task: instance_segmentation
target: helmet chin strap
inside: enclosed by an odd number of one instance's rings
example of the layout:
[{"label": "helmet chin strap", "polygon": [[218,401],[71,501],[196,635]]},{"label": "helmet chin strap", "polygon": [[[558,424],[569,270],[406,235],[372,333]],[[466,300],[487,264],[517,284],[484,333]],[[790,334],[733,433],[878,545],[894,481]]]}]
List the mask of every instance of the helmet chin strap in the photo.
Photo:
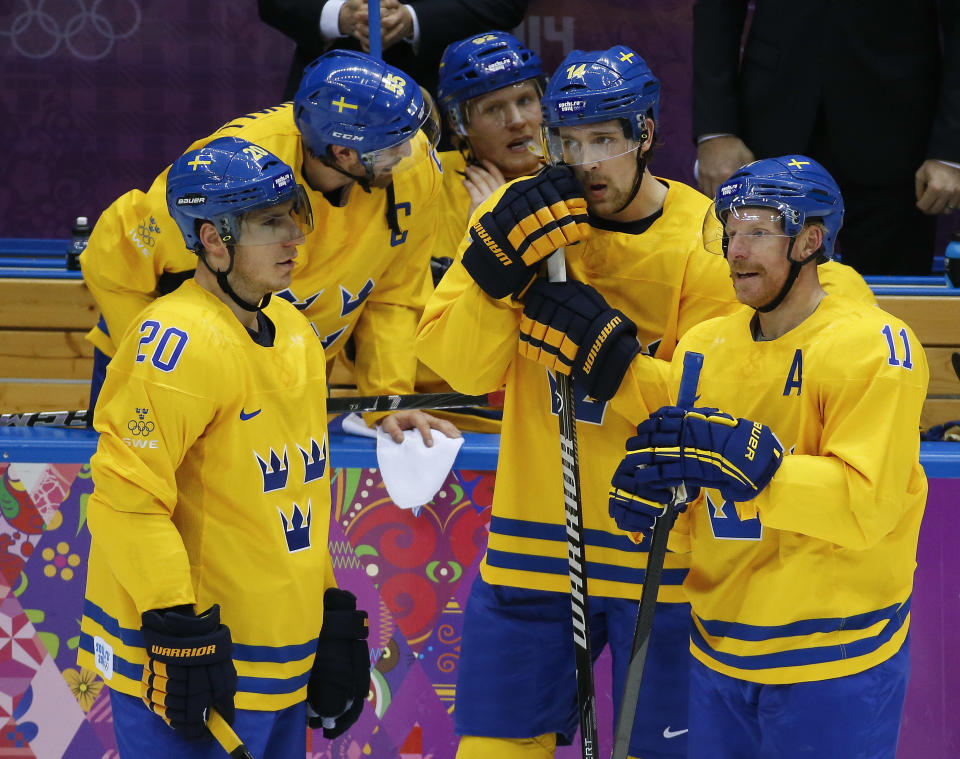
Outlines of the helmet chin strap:
[{"label": "helmet chin strap", "polygon": [[226,244],[230,262],[227,270],[223,271],[213,269],[208,262],[205,250],[202,245],[197,255],[209,271],[213,273],[221,289],[241,308],[249,312],[256,312],[266,307],[270,301],[272,293],[268,292],[262,299],[259,304],[253,304],[242,299],[233,289],[228,280],[227,275],[233,270],[235,255],[235,246],[231,244]]},{"label": "helmet chin strap", "polygon": [[796,241],[796,236],[790,239],[786,255],[790,263],[790,268],[785,279],[785,281],[778,294],[770,301],[766,304],[755,309],[759,313],[767,313],[777,308],[782,302],[788,294],[796,280],[803,266],[817,259],[816,254],[809,256],[803,262],[798,262],[791,257],[793,248]]},{"label": "helmet chin strap", "polygon": [[616,214],[621,212],[631,204],[637,195],[641,186],[647,162],[646,159],[638,147],[636,160],[637,166],[637,174],[631,191],[626,201],[617,209],[612,213]]}]

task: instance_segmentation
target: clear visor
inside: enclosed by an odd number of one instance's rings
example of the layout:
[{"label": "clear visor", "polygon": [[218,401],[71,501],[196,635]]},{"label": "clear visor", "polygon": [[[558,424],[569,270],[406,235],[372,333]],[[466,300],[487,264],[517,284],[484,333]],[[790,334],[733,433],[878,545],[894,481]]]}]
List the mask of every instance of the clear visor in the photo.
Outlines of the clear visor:
[{"label": "clear visor", "polygon": [[437,109],[430,94],[421,87],[424,103],[424,117],[417,132],[410,137],[392,146],[360,154],[360,160],[368,174],[383,177],[398,174],[414,167],[424,160],[428,159],[437,146],[440,136],[440,121]]},{"label": "clear visor", "polygon": [[540,106],[541,89],[537,79],[529,79],[468,100],[460,108],[462,120],[468,136],[473,132],[482,133],[503,129],[511,125],[529,124],[536,126],[542,122],[542,114]]},{"label": "clear visor", "polygon": [[640,142],[625,136],[621,121],[609,121],[600,123],[577,126],[543,127],[542,131],[545,151],[551,164],[563,163],[572,166],[593,164],[635,152],[640,148]]},{"label": "clear visor", "polygon": [[719,255],[727,255],[731,245],[748,246],[751,250],[776,244],[781,240],[792,236],[784,233],[785,225],[785,215],[790,210],[777,207],[743,206],[732,205],[725,215],[724,224],[719,221],[715,209],[715,205],[711,205],[704,218],[702,230],[703,244],[709,252]]},{"label": "clear visor", "polygon": [[281,244],[290,242],[303,243],[306,235],[313,231],[312,209],[302,185],[298,185],[294,196],[278,204],[246,212],[241,216],[234,235],[236,244],[246,246]]}]

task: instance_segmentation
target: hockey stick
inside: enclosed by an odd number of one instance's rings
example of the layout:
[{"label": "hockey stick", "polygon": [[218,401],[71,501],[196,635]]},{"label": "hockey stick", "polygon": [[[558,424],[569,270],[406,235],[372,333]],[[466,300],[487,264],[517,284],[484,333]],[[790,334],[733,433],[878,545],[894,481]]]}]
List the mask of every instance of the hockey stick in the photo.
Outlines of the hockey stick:
[{"label": "hockey stick", "polygon": [[369,53],[374,59],[382,60],[381,20],[380,5],[379,0],[368,0],[368,19],[369,41]]},{"label": "hockey stick", "polygon": [[[616,726],[612,759],[627,759],[648,647],[650,638],[669,534],[677,515],[674,506],[687,496],[682,483],[677,489],[672,503],[668,505],[663,515],[657,519],[653,530],[631,651],[631,656],[624,685],[624,689]],[[703,360],[703,354],[687,351],[684,356],[682,372],[677,402],[678,406],[689,408],[694,406]]]},{"label": "hockey stick", "polygon": [[[570,585],[578,703],[582,753],[583,759],[594,759],[596,752],[598,731],[590,638],[588,594],[583,534],[583,514],[580,485],[579,464],[573,381],[570,375],[556,372],[556,390],[558,398],[558,412],[565,509],[569,575]],[[562,247],[546,260],[550,282],[566,282],[565,259]]]},{"label": "hockey stick", "polygon": [[[401,395],[361,396],[327,397],[327,413],[331,414],[419,409],[452,409],[485,406],[503,408],[503,390],[481,395],[468,395],[454,392],[444,393],[420,393]],[[0,414],[0,427],[72,427],[85,428],[87,424],[88,410],[28,412]]]},{"label": "hockey stick", "polygon": [[216,740],[232,759],[254,759],[252,754],[228,723],[223,718],[216,709],[210,709],[206,723],[207,727]]}]

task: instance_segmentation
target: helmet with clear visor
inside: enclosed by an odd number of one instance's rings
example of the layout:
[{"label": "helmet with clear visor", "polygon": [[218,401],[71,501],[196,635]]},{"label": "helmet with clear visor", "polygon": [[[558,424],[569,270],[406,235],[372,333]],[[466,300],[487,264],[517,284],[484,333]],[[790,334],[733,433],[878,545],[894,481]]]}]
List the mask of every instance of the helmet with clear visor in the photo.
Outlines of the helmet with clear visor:
[{"label": "helmet with clear visor", "polygon": [[[562,163],[573,166],[594,163],[636,151],[649,137],[646,120],[651,117],[655,126],[658,121],[660,84],[642,57],[626,46],[618,45],[604,51],[574,51],[567,56],[549,82],[542,99],[544,150],[551,163]],[[615,128],[604,122],[619,121]]]},{"label": "helmet with clear visor", "polygon": [[307,151],[329,164],[334,163],[331,146],[341,146],[353,149],[358,153],[366,178],[403,171],[428,158],[439,141],[440,127],[438,115],[432,99],[407,73],[365,54],[347,50],[332,50],[319,57],[306,68],[294,101],[294,119]]},{"label": "helmet with clear visor", "polygon": [[174,162],[168,173],[166,191],[168,210],[183,235],[187,248],[199,253],[202,247],[198,233],[200,222],[210,221],[226,244],[249,246],[301,241],[313,228],[311,205],[303,187],[297,183],[292,169],[278,157],[257,145],[236,137],[220,137],[196,150],[189,151]]},{"label": "helmet with clear visor", "polygon": [[778,238],[793,238],[811,221],[820,222],[824,231],[822,244],[818,252],[818,261],[823,262],[832,257],[837,235],[842,225],[844,206],[839,186],[822,165],[807,156],[789,155],[781,157],[761,160],[744,166],[718,187],[714,203],[704,219],[703,238],[706,250],[726,256],[731,238],[726,231],[731,217],[743,222],[737,237],[744,243],[757,246],[772,242]]},{"label": "helmet with clear visor", "polygon": [[[444,51],[439,70],[438,97],[441,109],[457,134],[466,138],[472,119],[482,118],[485,126],[491,128],[503,128],[509,121],[508,107],[512,105],[535,122],[540,120],[540,106],[539,99],[543,92],[544,82],[541,59],[512,34],[500,31],[492,31],[452,43]],[[516,92],[510,103],[495,103],[481,113],[473,112],[470,101],[481,96],[510,86]],[[528,92],[524,85],[534,88]]]}]

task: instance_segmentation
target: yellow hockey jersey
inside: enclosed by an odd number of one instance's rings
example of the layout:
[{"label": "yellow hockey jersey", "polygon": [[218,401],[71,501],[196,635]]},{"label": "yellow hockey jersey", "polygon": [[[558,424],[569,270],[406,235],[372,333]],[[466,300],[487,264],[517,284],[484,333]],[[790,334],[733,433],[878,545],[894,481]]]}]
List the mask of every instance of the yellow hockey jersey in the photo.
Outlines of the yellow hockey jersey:
[{"label": "yellow hockey jersey", "polygon": [[818,276],[822,287],[829,294],[838,295],[860,301],[869,305],[877,305],[874,293],[861,275],[853,268],[834,260],[830,260],[818,266]]},{"label": "yellow hockey jersey", "polygon": [[[828,679],[864,671],[897,653],[907,634],[918,533],[928,485],[919,462],[919,418],[928,383],[928,365],[918,338],[901,320],[875,307],[836,295],[828,295],[806,321],[775,340],[756,342],[751,335],[752,308],[696,326],[681,341],[669,370],[674,399],[685,351],[704,354],[697,404],[769,425],[788,453],[767,488],[749,503],[728,503],[710,488],[680,516],[670,541],[672,550],[691,550],[691,567],[684,588],[694,611],[691,653],[710,668],[739,679],[776,684]],[[617,399],[636,402],[635,421],[644,414],[643,387],[663,366],[643,359],[634,363]]]},{"label": "yellow hockey jersey", "polygon": [[78,662],[100,673],[110,687],[138,697],[145,653],[140,632],[143,611],[190,603],[198,612],[220,603],[222,621],[231,629],[238,680],[237,708],[275,711],[303,700],[321,627],[324,589],[335,584],[327,546],[330,512],[330,494],[326,431],[324,354],[310,325],[289,303],[275,297],[265,310],[277,329],[273,347],[258,345],[225,304],[191,280],[174,293],[152,302],[122,341],[110,365],[97,413],[98,449],[91,461],[95,489],[88,502],[87,517],[92,537]]},{"label": "yellow hockey jersey", "polygon": [[[494,300],[481,291],[461,264],[464,246],[427,305],[416,339],[418,356],[460,392],[485,393],[507,385],[488,549],[480,569],[489,583],[569,592],[564,496],[553,375],[542,366],[517,354],[522,304]],[[669,360],[679,337],[696,323],[737,308],[725,261],[702,248],[701,223],[710,200],[684,184],[670,181],[662,214],[623,226],[594,218],[590,238],[566,249],[568,277],[594,285],[612,306],[620,309],[636,323],[643,351]],[[633,424],[605,405],[578,396],[577,409],[586,566],[590,594],[638,599],[644,575],[646,545],[636,546],[607,515],[607,496],[611,475],[623,452],[623,441],[635,431]],[[686,573],[687,557],[671,554],[667,559],[660,599],[672,602],[684,601],[680,585]],[[475,218],[493,206],[503,193],[502,188],[476,210]]]},{"label": "yellow hockey jersey", "polygon": [[443,169],[443,177],[442,198],[439,205],[439,218],[438,231],[434,247],[433,256],[437,258],[447,257],[454,258],[468,230],[469,211],[471,199],[463,183],[466,162],[462,153],[456,149],[439,153]]},{"label": "yellow hockey jersey", "polygon": [[[375,188],[368,193],[355,184],[344,207],[336,207],[302,179],[313,209],[315,231],[298,250],[291,287],[276,295],[290,301],[308,318],[330,358],[340,351],[352,333],[357,343],[356,381],[361,394],[413,392],[416,366],[412,348],[417,321],[432,287],[428,265],[437,226],[437,207],[442,181],[440,161],[421,136],[412,146],[425,154],[418,164],[396,175],[393,188],[401,234],[393,233],[387,223],[388,190]],[[166,170],[145,193],[135,190],[121,197],[100,218],[81,257],[84,278],[101,309],[109,336],[96,327],[88,338],[108,355],[139,311],[156,296],[159,274],[196,268],[197,257],[185,250],[182,237],[166,208]],[[264,147],[286,162],[302,177],[303,157],[300,136],[293,119],[290,103],[237,118],[189,147],[191,151],[220,136],[237,136]]]}]

